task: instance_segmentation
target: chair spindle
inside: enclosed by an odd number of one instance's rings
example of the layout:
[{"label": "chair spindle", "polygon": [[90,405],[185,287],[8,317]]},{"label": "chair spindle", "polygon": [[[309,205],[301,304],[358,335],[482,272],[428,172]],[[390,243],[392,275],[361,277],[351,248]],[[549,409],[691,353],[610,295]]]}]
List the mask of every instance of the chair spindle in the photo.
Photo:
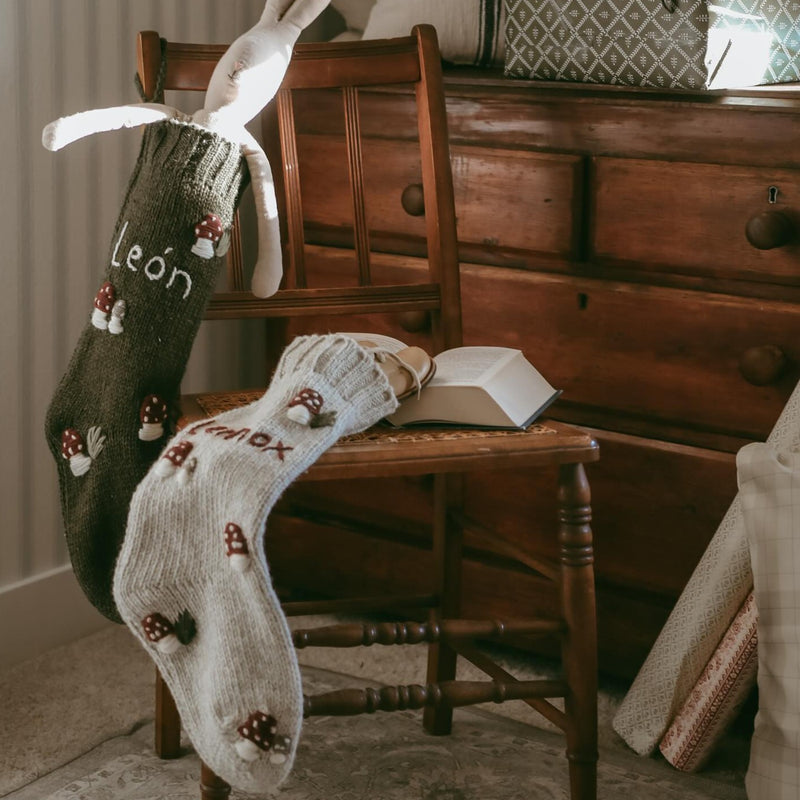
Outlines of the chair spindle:
[{"label": "chair spindle", "polygon": [[508,682],[466,681],[446,681],[424,685],[416,684],[404,686],[358,689],[345,689],[312,696],[304,696],[304,716],[345,716],[382,711],[415,710],[424,708],[445,706],[451,708],[489,702],[501,703],[506,701],[531,697],[563,697],[567,689],[565,682],[552,680]]},{"label": "chair spindle", "polygon": [[349,176],[350,180],[354,222],[354,239],[356,255],[359,271],[359,285],[365,286],[371,284],[369,231],[367,226],[361,131],[358,101],[358,88],[354,86],[347,86],[342,89],[344,104],[344,113]]},{"label": "chair spindle", "polygon": [[281,89],[277,94],[276,99],[283,166],[284,185],[286,204],[286,218],[290,259],[290,267],[294,277],[294,285],[298,288],[307,288],[307,282],[305,266],[304,225],[301,197],[299,162],[295,132],[293,97],[291,89]]},{"label": "chair spindle", "polygon": [[561,632],[565,628],[561,620],[512,620],[505,622],[497,620],[467,620],[459,619],[428,623],[404,622],[391,622],[368,624],[343,624],[311,629],[301,629],[293,632],[294,645],[298,650],[309,646],[326,647],[345,647],[368,646],[375,644],[388,645],[413,644],[476,638],[501,639],[506,635],[527,634],[543,635]]}]

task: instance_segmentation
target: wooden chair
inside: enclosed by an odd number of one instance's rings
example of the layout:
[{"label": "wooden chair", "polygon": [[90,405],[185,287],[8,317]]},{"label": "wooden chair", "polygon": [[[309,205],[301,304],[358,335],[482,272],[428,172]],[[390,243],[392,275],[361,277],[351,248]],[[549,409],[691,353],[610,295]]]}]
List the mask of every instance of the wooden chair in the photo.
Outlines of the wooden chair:
[{"label": "wooden chair", "polygon": [[[349,690],[305,698],[306,715],[340,715],[423,707],[423,727],[432,734],[450,733],[453,707],[482,702],[521,699],[566,732],[571,800],[594,800],[596,793],[597,727],[596,633],[590,495],[583,464],[598,459],[598,448],[589,433],[552,421],[522,431],[441,430],[399,431],[380,426],[340,441],[303,475],[300,481],[433,475],[432,555],[436,577],[428,593],[420,595],[285,603],[286,615],[421,609],[421,622],[342,625],[294,633],[296,646],[429,643],[426,685],[384,690]],[[283,186],[281,207],[285,231],[285,277],[283,287],[273,298],[259,300],[246,291],[238,242],[231,249],[228,291],[214,297],[207,318],[260,317],[268,321],[275,353],[281,350],[285,337],[306,330],[376,330],[377,318],[430,324],[426,346],[437,352],[462,344],[456,223],[440,56],[434,28],[418,25],[409,37],[372,42],[299,44],[270,114],[264,114],[267,139],[274,144],[270,161]],[[552,522],[560,547],[559,564],[546,564],[498,540],[493,550],[517,559],[552,580],[561,613],[552,618],[532,617],[501,622],[459,619],[462,536],[466,521],[460,511],[463,476],[472,470],[557,470],[558,519]],[[358,100],[359,86],[414,84],[418,115],[421,185],[415,213],[425,213],[425,259],[371,253]],[[351,186],[353,237],[341,247],[313,246],[305,241],[294,102],[305,89],[337,91],[343,105],[343,154]],[[474,640],[506,641],[522,635],[559,637],[564,676],[557,680],[518,681],[479,650]],[[202,90],[225,47],[167,43],[163,88]],[[161,757],[175,757],[179,751],[180,720],[167,688],[157,679],[156,746]],[[146,96],[154,98],[160,93],[161,42],[154,31],[139,36],[139,76]],[[229,787],[204,765],[200,784],[204,800],[228,797]],[[460,653],[493,680],[470,682],[455,681],[456,658]],[[212,416],[229,401],[215,395],[188,400],[200,416]],[[549,701],[564,698],[564,712]],[[253,399],[240,393],[233,403]]]}]

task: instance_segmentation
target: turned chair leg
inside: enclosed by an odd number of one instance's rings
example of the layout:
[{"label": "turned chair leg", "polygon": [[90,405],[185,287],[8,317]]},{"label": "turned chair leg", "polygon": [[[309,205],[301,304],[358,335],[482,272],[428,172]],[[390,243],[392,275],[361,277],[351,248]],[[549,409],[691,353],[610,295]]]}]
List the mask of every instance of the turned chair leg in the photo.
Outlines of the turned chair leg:
[{"label": "turned chair leg", "polygon": [[596,617],[591,521],[590,490],[582,463],[561,466],[559,476],[559,528],[562,612],[567,626],[562,643],[563,666],[569,690],[565,700],[565,710],[568,718],[567,735],[567,754],[569,765],[571,800],[597,800],[597,695],[598,691]]},{"label": "turned chair leg", "polygon": [[169,689],[159,672],[156,668],[155,691],[156,695],[155,710],[155,750],[159,758],[166,759],[176,758],[180,756],[180,744],[181,726],[179,713]]},{"label": "turned chair leg", "polygon": [[[433,513],[433,558],[436,577],[436,588],[440,601],[439,607],[431,617],[432,623],[440,618],[457,618],[460,614],[462,527],[458,521],[460,515],[450,513],[452,509],[460,510],[463,496],[463,476],[452,474],[438,474],[434,476]],[[430,644],[428,652],[427,683],[436,683],[456,679],[457,653],[444,642]],[[427,707],[423,713],[423,725],[425,730],[434,735],[446,735],[451,732],[453,711],[451,707]]]},{"label": "turned chair leg", "polygon": [[231,791],[230,785],[216,775],[205,763],[201,761],[201,770],[200,787],[202,800],[227,800]]}]

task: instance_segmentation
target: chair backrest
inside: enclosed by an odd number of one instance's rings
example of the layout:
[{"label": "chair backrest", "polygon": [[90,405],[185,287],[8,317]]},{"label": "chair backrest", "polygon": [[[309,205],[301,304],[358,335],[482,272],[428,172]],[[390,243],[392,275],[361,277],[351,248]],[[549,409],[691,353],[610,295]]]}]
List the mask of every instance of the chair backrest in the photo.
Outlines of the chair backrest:
[{"label": "chair backrest", "polygon": [[[257,299],[245,288],[240,243],[235,235],[229,258],[227,290],[214,296],[206,317],[212,319],[243,317],[325,317],[384,314],[419,320],[423,312],[430,323],[430,347],[436,352],[461,345],[461,308],[455,210],[440,55],[434,28],[421,24],[406,38],[357,42],[298,44],[279,92],[264,115],[264,140],[275,176],[283,231],[284,277],[281,290],[271,298]],[[417,114],[421,202],[416,212],[425,216],[425,259],[399,259],[387,268],[371,248],[367,181],[381,181],[381,174],[366,175],[358,90],[382,90],[396,84],[413,87]],[[342,154],[346,164],[352,202],[352,237],[341,247],[309,247],[303,215],[303,164],[298,152],[296,98],[307,105],[312,92],[340,94],[343,119]],[[149,31],[138,34],[138,71],[145,97],[160,100],[159,89],[204,91],[216,63],[226,46],[167,42],[164,51],[158,33]],[[314,176],[313,190],[317,204],[325,191]]]}]

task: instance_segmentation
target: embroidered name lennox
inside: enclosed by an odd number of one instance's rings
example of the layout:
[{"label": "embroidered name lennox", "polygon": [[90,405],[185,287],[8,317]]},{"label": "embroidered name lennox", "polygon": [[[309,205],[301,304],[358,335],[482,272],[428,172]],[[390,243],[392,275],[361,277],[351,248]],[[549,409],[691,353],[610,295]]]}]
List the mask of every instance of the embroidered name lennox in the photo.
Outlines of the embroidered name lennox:
[{"label": "embroidered name lennox", "polygon": [[153,255],[141,266],[145,255],[142,246],[135,243],[130,246],[123,261],[117,259],[125,252],[123,241],[130,221],[126,220],[122,228],[111,257],[111,267],[121,267],[124,263],[127,268],[135,272],[139,272],[140,267],[147,278],[152,281],[162,280],[171,268],[170,274],[166,284],[167,289],[171,288],[179,277],[184,282],[185,288],[182,299],[186,299],[190,294],[192,286],[192,280],[188,273],[173,266],[168,268],[166,257],[175,250],[171,247],[167,247],[161,255]]},{"label": "embroidered name lennox", "polygon": [[210,419],[196,424],[185,431],[187,436],[193,435],[200,432],[251,446],[260,451],[275,451],[282,462],[284,458],[284,453],[295,448],[283,444],[280,440],[273,445],[273,437],[263,432],[254,432],[249,428],[234,429],[224,425],[216,424],[216,419]]}]

